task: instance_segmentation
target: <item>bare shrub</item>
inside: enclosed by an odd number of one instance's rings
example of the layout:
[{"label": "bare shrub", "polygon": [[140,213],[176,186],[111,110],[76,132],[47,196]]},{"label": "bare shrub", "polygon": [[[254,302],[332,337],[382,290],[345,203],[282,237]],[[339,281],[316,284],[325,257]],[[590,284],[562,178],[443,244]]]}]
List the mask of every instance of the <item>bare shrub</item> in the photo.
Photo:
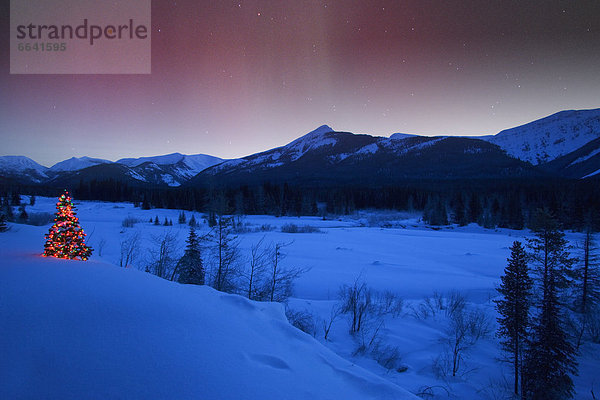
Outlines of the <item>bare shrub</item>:
[{"label": "bare shrub", "polygon": [[382,335],[385,324],[383,319],[372,319],[374,320],[364,321],[361,330],[355,333],[354,337],[357,343],[357,346],[353,354],[354,356],[359,355],[363,355],[372,352],[376,348],[382,346],[382,342],[383,340]]},{"label": "bare shrub", "polygon": [[446,397],[451,397],[451,391],[447,387],[438,385],[434,385],[432,386],[422,386],[416,394],[419,397],[425,399],[432,399],[436,398],[436,391],[441,393],[445,393]]},{"label": "bare shrub", "polygon": [[464,309],[466,305],[466,299],[464,295],[456,291],[451,291],[445,297],[442,293],[435,291],[432,296],[425,297],[421,303],[417,305],[411,305],[410,307],[412,316],[420,320],[430,317],[435,317],[442,312],[447,317],[452,318],[453,314],[461,313]]},{"label": "bare shrub", "polygon": [[328,320],[322,320],[322,324],[324,333],[324,340],[327,340],[333,324],[342,312],[342,308],[339,304],[335,305],[331,308],[330,313]]},{"label": "bare shrub", "polygon": [[446,312],[446,316],[452,317],[456,314],[462,313],[465,308],[466,304],[466,300],[465,295],[454,290],[447,295],[445,305],[444,307]]},{"label": "bare shrub", "polygon": [[396,318],[400,316],[403,310],[404,303],[403,299],[396,294],[390,291],[385,291],[380,293],[375,293],[374,299],[375,297],[374,303],[377,313],[382,316],[385,315],[390,315]]},{"label": "bare shrub", "polygon": [[481,310],[478,309],[469,311],[466,321],[467,324],[469,337],[472,343],[475,344],[478,340],[486,337],[490,334],[491,330],[491,324],[489,319],[487,315]]},{"label": "bare shrub", "polygon": [[316,336],[316,326],[315,322],[314,317],[309,311],[305,310],[293,310],[286,306],[285,313],[287,318],[290,324],[304,332],[313,336]]},{"label": "bare shrub", "polygon": [[177,237],[173,234],[169,232],[165,232],[162,236],[153,236],[152,240],[155,246],[149,250],[150,256],[148,261],[147,270],[155,275],[165,279],[172,279],[177,259],[175,255],[177,241]]},{"label": "bare shrub", "polygon": [[213,229],[205,239],[213,243],[212,250],[213,255],[211,260],[213,265],[212,287],[219,291],[231,293],[235,292],[237,289],[235,280],[239,274],[240,260],[239,242],[238,238],[234,233],[234,218],[217,215]]},{"label": "bare shrub", "polygon": [[292,243],[275,243],[270,248],[268,252],[269,263],[267,265],[267,281],[265,282],[264,291],[269,301],[276,301],[280,302],[285,301],[292,295],[294,281],[309,270],[308,268],[294,267],[284,267],[280,264],[287,255],[281,251]]},{"label": "bare shrub", "polygon": [[[133,233],[123,238],[120,242],[120,258],[119,263],[120,267],[128,267],[132,265],[137,257],[139,252],[140,244],[140,231],[136,231]],[[105,244],[101,244],[101,248],[103,248]],[[99,250],[100,252],[103,250]]]},{"label": "bare shrub", "polygon": [[[463,365],[467,355],[467,350],[471,347],[481,338],[489,334],[490,330],[490,324],[488,319],[482,311],[478,310],[468,312],[463,309],[450,315],[449,325],[446,331],[446,336],[441,340],[444,345],[444,350],[434,361],[434,372],[442,377],[450,376],[455,377]],[[467,371],[465,372],[463,367],[463,376]]]},{"label": "bare shrub", "polygon": [[137,223],[141,221],[135,217],[129,216],[122,220],[122,227],[127,228],[132,228]]},{"label": "bare shrub", "polygon": [[41,226],[46,225],[54,221],[54,215],[50,213],[44,212],[32,212],[28,214],[28,219],[23,223],[30,225],[37,226]]},{"label": "bare shrub", "polygon": [[350,326],[350,333],[360,332],[361,328],[372,310],[372,291],[366,285],[361,276],[359,276],[354,282],[352,286],[348,286],[344,285],[340,290],[340,298],[342,306],[342,313],[349,314]]},{"label": "bare shrub", "polygon": [[503,374],[500,378],[496,379],[490,378],[487,385],[481,388],[478,392],[484,394],[487,399],[494,400],[515,400],[515,396],[511,387],[511,382],[510,384]]},{"label": "bare shrub", "polygon": [[450,349],[445,346],[440,354],[439,354],[433,359],[432,368],[433,372],[437,379],[442,379],[444,380],[448,377],[452,375],[452,357],[450,353]]},{"label": "bare shrub", "polygon": [[264,274],[267,268],[268,256],[268,249],[263,247],[264,237],[259,242],[251,246],[251,251],[248,270],[243,270],[241,273],[242,280],[245,280],[245,293],[249,299],[256,300],[261,300],[262,297],[261,292],[261,280],[264,279]]},{"label": "bare shrub", "polygon": [[97,253],[99,257],[102,257],[103,250],[106,244],[106,239],[102,238],[100,238],[95,247],[97,251]]},{"label": "bare shrub", "polygon": [[380,365],[388,370],[396,369],[400,368],[401,357],[399,348],[395,346],[386,345],[381,342],[377,342],[371,353],[373,357]]},{"label": "bare shrub", "polygon": [[318,228],[310,225],[305,225],[299,226],[295,224],[291,223],[286,223],[288,224],[284,224],[281,228],[281,232],[286,233],[317,233],[322,231]]},{"label": "bare shrub", "polygon": [[431,314],[429,306],[428,308],[424,303],[420,303],[418,304],[409,304],[408,308],[410,309],[410,313],[415,319],[420,320],[424,320],[428,318]]},{"label": "bare shrub", "polygon": [[256,228],[255,227],[255,231],[260,232],[267,232],[275,230],[275,227],[269,224],[262,224],[262,225]]}]

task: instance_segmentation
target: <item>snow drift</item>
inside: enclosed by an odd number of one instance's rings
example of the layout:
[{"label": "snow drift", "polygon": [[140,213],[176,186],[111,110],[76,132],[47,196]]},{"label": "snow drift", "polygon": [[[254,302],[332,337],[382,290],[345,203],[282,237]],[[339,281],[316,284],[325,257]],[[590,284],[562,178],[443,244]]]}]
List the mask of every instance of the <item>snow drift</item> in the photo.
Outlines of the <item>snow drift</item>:
[{"label": "snow drift", "polygon": [[339,357],[312,338],[296,329],[287,322],[281,305],[274,303],[255,303],[238,296],[220,293],[208,287],[176,284],[136,270],[119,268],[99,261],[68,261],[41,257],[35,253],[35,244],[23,245],[18,238],[33,237],[25,231],[36,228],[21,226],[19,235],[12,232],[0,238],[0,346],[0,398],[114,399],[118,398],[229,399],[401,399],[417,398],[406,391]]}]

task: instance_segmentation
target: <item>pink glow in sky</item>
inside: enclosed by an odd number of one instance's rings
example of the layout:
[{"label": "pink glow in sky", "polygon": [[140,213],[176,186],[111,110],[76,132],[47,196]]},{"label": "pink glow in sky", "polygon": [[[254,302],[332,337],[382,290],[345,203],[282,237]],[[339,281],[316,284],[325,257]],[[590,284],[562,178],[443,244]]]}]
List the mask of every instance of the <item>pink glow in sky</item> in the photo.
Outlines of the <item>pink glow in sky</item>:
[{"label": "pink glow in sky", "polygon": [[[187,154],[204,153],[226,158],[238,157],[285,144],[324,123],[335,129],[386,136],[398,132],[432,135],[488,135],[562,110],[600,107],[600,1],[423,1],[213,1],[181,0],[152,2],[152,75],[9,75],[8,29],[2,29],[0,56],[0,131],[2,135],[2,154],[26,155],[47,166],[67,158],[82,155],[111,159],[181,152]],[[8,2],[3,0],[0,15],[2,26],[8,26]]]}]

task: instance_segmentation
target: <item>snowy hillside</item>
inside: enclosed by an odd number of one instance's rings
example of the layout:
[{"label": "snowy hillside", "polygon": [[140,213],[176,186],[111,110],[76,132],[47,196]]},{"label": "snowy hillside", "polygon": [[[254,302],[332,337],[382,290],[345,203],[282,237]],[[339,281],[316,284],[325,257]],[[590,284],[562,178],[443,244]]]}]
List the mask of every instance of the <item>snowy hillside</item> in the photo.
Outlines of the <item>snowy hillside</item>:
[{"label": "snowy hillside", "polygon": [[41,165],[29,158],[24,156],[0,156],[0,168],[3,170],[9,170],[17,172],[23,172],[29,170],[33,170],[39,173],[43,173],[49,169]]},{"label": "snowy hillside", "polygon": [[[483,400],[509,398],[510,367],[502,361],[498,338],[494,336],[496,289],[514,239],[524,242],[531,233],[504,229],[488,230],[474,225],[433,229],[420,222],[417,214],[386,212],[364,212],[341,218],[249,216],[242,219],[244,230],[238,234],[243,266],[252,247],[258,243],[288,243],[281,267],[298,266],[311,269],[297,280],[289,306],[291,310],[310,313],[314,338],[289,326],[279,304],[249,302],[240,296],[221,294],[209,288],[179,285],[142,272],[159,236],[169,233],[176,238],[175,256],[180,257],[188,231],[188,225],[158,226],[148,222],[153,218],[178,220],[179,210],[142,210],[125,203],[78,202],[78,215],[95,252],[87,263],[40,258],[48,225],[37,227],[11,223],[9,232],[0,233],[0,377],[0,398],[137,398],[268,399],[415,399],[400,387],[423,398]],[[458,376],[451,377],[438,369],[447,350],[448,318],[430,306],[434,296],[465,295],[467,311],[484,313],[491,325],[490,332],[465,351]],[[337,315],[326,340],[323,327],[339,304],[340,287],[354,283],[360,277],[374,294],[388,292],[402,300],[401,311],[395,315],[369,316],[362,334],[349,335],[349,315]],[[600,345],[586,341],[578,354],[579,375],[574,378],[577,399],[587,399],[592,387],[597,388],[597,369],[600,362]],[[128,269],[118,269],[121,245],[139,234],[140,252]],[[29,214],[53,212],[56,199],[39,197],[34,206],[26,207]],[[312,233],[285,233],[283,227],[292,224],[312,227]],[[185,212],[200,221],[199,234],[204,235],[210,230],[200,213]],[[580,242],[581,234],[567,232],[567,238],[573,245]],[[208,268],[211,255],[208,243],[202,254]],[[374,339],[370,349],[360,351],[361,341]],[[125,217],[137,221],[130,229],[121,226]]]},{"label": "snowy hillside", "polygon": [[0,352],[2,356],[0,367],[0,398],[112,399],[116,398],[139,399],[160,398],[183,399],[352,399],[417,399],[399,387],[339,357],[312,338],[288,324],[281,305],[276,303],[254,303],[239,296],[220,293],[208,287],[179,285],[133,269],[121,269],[102,261],[77,262],[43,258],[38,255],[41,244],[38,228],[22,226],[1,237],[0,302]]},{"label": "snowy hillside", "polygon": [[576,150],[595,139],[600,138],[600,109],[592,110],[563,111],[533,122],[517,127],[503,131],[494,136],[482,139],[486,140],[499,146],[512,156],[536,165],[546,163]]},{"label": "snowy hillside", "polygon": [[135,167],[144,163],[149,162],[159,165],[173,165],[182,162],[190,168],[196,170],[198,172],[222,161],[220,158],[208,155],[201,154],[195,155],[184,155],[180,153],[174,153],[170,154],[150,157],[130,158],[123,158],[115,162],[126,165],[130,167]]},{"label": "snowy hillside", "polygon": [[134,172],[142,178],[140,180],[157,184],[166,184],[173,187],[178,186],[207,168],[224,161],[220,158],[202,154],[194,155],[185,155],[178,153],[171,154],[151,157],[129,158],[118,160],[117,163],[127,166]]},{"label": "snowy hillside", "polygon": [[238,159],[228,160],[217,165],[208,171],[209,174],[215,174],[222,171],[228,172],[232,169],[250,171],[254,169],[264,169],[276,167],[296,161],[310,151],[321,149],[321,148],[335,145],[337,141],[334,137],[335,131],[327,125],[323,125],[284,146]]},{"label": "snowy hillside", "polygon": [[532,166],[508,156],[499,147],[478,139],[441,136],[436,137],[396,134],[389,138],[369,135],[334,131],[326,124],[284,146],[238,159],[227,161],[207,169],[189,181],[189,185],[206,185],[216,178],[222,183],[232,185],[267,182],[290,182],[308,184],[368,182],[372,184],[394,184],[407,179],[443,179],[515,177],[525,177],[541,175]]},{"label": "snowy hillside", "polygon": [[40,182],[43,180],[48,178],[47,174],[48,168],[39,164],[28,157],[22,156],[12,156],[8,155],[6,156],[0,156],[0,175],[4,175],[18,177],[25,177],[32,180],[34,182]]},{"label": "snowy hillside", "polygon": [[327,125],[323,125],[290,143],[284,147],[286,153],[290,155],[291,160],[294,161],[298,159],[311,150],[314,150],[326,146],[330,146],[336,144],[337,140],[329,135],[325,135],[335,131]]},{"label": "snowy hillside", "polygon": [[112,161],[84,156],[79,158],[73,157],[69,159],[60,162],[53,165],[49,170],[53,172],[66,171],[73,171],[78,170],[99,164],[112,163]]},{"label": "snowy hillside", "polygon": [[211,166],[219,163],[223,161],[223,159],[217,157],[201,154],[196,155],[184,155],[183,161],[189,168],[188,176],[190,177],[195,175],[205,169]]}]

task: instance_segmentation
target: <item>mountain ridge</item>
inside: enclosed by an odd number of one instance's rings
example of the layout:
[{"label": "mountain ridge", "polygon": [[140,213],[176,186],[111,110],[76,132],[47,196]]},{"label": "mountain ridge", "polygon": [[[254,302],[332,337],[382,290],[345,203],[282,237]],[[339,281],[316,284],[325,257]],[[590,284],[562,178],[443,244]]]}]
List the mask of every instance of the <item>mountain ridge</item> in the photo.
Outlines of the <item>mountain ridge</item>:
[{"label": "mountain ridge", "polygon": [[373,182],[388,183],[404,179],[486,177],[552,175],[576,179],[591,176],[600,169],[600,108],[584,110],[564,110],[526,124],[504,130],[495,135],[463,137],[457,136],[422,136],[414,134],[395,133],[387,137],[336,131],[328,125],[323,125],[282,146],[230,160],[204,154],[188,155],[177,153],[156,156],[120,159],[114,162],[87,156],[65,160],[47,168],[24,156],[0,156],[0,177],[34,183],[67,184],[74,181],[107,178],[128,181],[137,185],[176,186],[202,184],[215,181],[232,183],[257,182],[261,180],[347,180],[352,177],[364,179],[373,178]]}]

